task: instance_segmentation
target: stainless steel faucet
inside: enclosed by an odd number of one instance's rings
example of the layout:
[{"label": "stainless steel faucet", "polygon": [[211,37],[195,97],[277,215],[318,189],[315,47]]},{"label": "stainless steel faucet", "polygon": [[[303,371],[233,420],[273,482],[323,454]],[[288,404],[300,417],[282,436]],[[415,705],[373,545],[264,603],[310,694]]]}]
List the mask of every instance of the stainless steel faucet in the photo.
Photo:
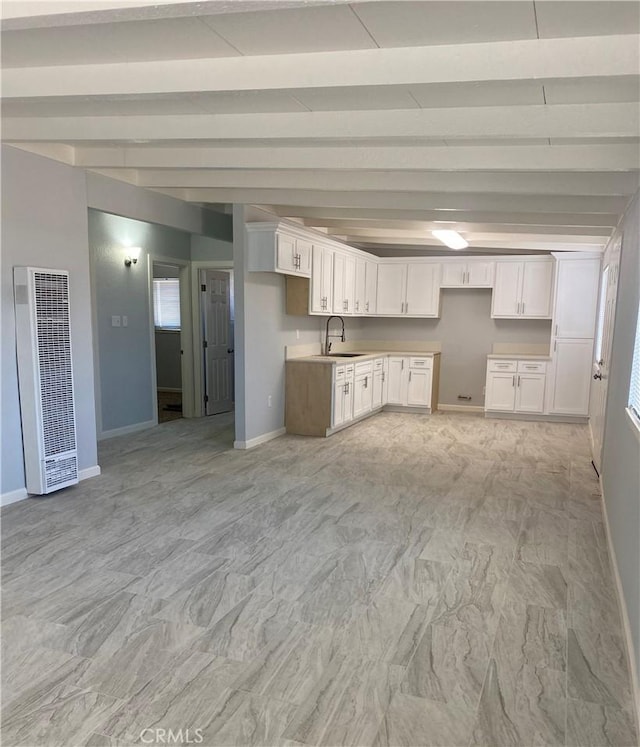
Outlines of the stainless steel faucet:
[{"label": "stainless steel faucet", "polygon": [[[329,355],[331,347],[330,337],[339,337],[342,342],[345,342],[345,326],[344,319],[340,316],[335,315],[328,317],[326,325],[325,346],[325,355]],[[340,320],[342,327],[341,334],[329,334],[329,324],[333,318]]]}]

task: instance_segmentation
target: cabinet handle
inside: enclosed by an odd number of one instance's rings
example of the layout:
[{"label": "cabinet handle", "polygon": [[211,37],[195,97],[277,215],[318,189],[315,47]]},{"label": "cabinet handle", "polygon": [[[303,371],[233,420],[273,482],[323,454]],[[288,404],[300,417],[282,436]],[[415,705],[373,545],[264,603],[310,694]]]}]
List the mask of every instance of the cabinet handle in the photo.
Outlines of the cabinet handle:
[{"label": "cabinet handle", "polygon": [[366,312],[369,312],[369,301],[367,301],[366,304]]},{"label": "cabinet handle", "polygon": [[365,389],[368,388],[368,376],[366,376],[364,380],[364,387]]},{"label": "cabinet handle", "polygon": [[557,341],[554,340],[554,352],[556,352],[557,348]]},{"label": "cabinet handle", "polygon": [[558,324],[556,324],[555,327],[555,336],[559,335],[558,334]]},{"label": "cabinet handle", "polygon": [[409,381],[411,381],[412,377],[412,371],[410,371],[409,374]]},{"label": "cabinet handle", "polygon": [[401,370],[404,370],[404,359],[402,359],[401,362]]},{"label": "cabinet handle", "polygon": [[520,375],[518,375],[517,386],[520,387],[520,382],[521,378]]},{"label": "cabinet handle", "polygon": [[525,302],[522,302],[522,313],[524,316],[525,310]]},{"label": "cabinet handle", "polygon": [[405,313],[408,313],[408,302],[406,302],[405,305]]},{"label": "cabinet handle", "polygon": [[384,383],[385,379],[385,373],[383,370],[382,375],[381,381]]},{"label": "cabinet handle", "polygon": [[355,311],[359,311],[359,301],[358,299],[355,303]]},{"label": "cabinet handle", "polygon": [[512,387],[515,387],[515,378],[516,378],[514,374],[512,377]]}]

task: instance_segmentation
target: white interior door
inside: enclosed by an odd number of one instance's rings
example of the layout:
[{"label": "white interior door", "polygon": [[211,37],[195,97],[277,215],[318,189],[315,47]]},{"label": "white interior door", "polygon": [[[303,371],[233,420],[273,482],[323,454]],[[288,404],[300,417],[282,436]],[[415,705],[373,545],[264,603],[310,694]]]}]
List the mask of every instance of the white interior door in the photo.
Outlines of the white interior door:
[{"label": "white interior door", "polygon": [[606,402],[617,292],[621,242],[617,242],[605,255],[601,284],[594,351],[593,378],[590,399],[590,425],[592,438],[593,462],[596,469],[600,472],[604,433]]},{"label": "white interior door", "polygon": [[233,409],[232,383],[233,379],[233,346],[231,337],[230,290],[230,273],[212,270],[202,270],[201,275],[201,284],[203,303],[203,322],[204,332],[203,341],[204,349],[205,415],[211,415],[229,411]]}]

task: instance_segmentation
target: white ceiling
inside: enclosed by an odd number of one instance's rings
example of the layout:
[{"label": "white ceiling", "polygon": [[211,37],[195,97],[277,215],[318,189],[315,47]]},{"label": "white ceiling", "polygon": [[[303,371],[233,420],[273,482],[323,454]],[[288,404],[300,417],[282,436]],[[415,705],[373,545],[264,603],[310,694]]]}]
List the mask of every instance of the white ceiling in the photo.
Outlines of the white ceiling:
[{"label": "white ceiling", "polygon": [[90,2],[5,0],[2,40],[3,137],[6,142],[183,199],[217,207],[234,202],[256,203],[379,253],[430,251],[432,229],[445,224],[463,233],[474,251],[541,251],[603,247],[637,185],[640,166],[640,2],[483,1],[347,2],[340,0],[202,0],[198,2],[94,0]]}]

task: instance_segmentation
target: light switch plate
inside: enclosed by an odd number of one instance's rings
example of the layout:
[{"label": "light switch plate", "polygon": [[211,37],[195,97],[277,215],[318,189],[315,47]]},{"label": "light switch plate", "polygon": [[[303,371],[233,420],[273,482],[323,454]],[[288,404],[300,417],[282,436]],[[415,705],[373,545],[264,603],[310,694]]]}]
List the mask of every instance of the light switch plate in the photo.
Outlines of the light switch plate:
[{"label": "light switch plate", "polygon": [[120,327],[121,325],[121,317],[118,315],[112,315],[111,320],[111,326],[114,327]]},{"label": "light switch plate", "polygon": [[122,327],[128,327],[128,316],[124,315],[122,317]]}]

